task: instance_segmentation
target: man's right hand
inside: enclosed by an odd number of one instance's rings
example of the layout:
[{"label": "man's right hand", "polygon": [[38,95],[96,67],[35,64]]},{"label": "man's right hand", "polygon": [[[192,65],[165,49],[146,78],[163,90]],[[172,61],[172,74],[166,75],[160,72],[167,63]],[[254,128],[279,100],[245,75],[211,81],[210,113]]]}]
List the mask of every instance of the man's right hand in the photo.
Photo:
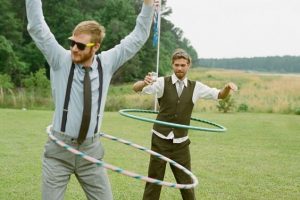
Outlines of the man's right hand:
[{"label": "man's right hand", "polygon": [[144,81],[145,85],[147,85],[151,84],[156,81],[157,77],[153,76],[153,72],[147,72],[149,73],[145,76]]}]

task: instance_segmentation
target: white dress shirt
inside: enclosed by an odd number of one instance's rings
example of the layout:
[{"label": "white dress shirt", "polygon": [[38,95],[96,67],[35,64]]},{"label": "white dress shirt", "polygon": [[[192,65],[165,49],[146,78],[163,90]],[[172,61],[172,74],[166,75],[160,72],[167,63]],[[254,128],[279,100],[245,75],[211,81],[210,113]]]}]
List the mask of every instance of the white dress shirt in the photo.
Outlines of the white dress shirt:
[{"label": "white dress shirt", "polygon": [[[192,102],[195,104],[199,99],[210,99],[217,100],[220,90],[215,88],[212,88],[198,81],[196,81],[196,83],[193,94],[192,98]],[[156,82],[143,88],[142,92],[140,93],[145,94],[156,94],[157,98],[161,98],[163,96],[164,88],[164,77],[159,77]],[[180,138],[174,138],[174,134],[172,130],[167,136],[166,136],[152,129],[152,132],[162,139],[173,139],[173,143],[181,143],[187,140],[188,136]],[[172,84],[176,84],[177,92],[178,90],[179,84],[178,79],[175,74],[172,74],[171,78],[172,80]],[[183,81],[184,83],[184,87],[187,87],[187,77],[185,77]]]}]

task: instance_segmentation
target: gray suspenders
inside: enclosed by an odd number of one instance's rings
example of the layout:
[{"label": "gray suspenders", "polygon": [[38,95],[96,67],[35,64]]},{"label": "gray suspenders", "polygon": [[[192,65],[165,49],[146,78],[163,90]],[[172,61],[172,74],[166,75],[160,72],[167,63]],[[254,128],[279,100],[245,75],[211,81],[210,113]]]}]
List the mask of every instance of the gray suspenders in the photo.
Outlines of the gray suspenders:
[{"label": "gray suspenders", "polygon": [[[65,97],[63,112],[61,127],[61,132],[65,132],[65,129],[67,121],[68,108],[70,97],[71,90],[73,79],[75,67],[75,65],[76,64],[72,63],[71,69],[69,74],[66,92]],[[97,118],[96,125],[94,133],[96,133],[98,130],[98,126],[99,116],[101,104],[102,97],[103,81],[103,74],[101,62],[98,56],[96,56],[97,58],[96,57],[98,64],[99,84],[99,94],[98,103]]]}]

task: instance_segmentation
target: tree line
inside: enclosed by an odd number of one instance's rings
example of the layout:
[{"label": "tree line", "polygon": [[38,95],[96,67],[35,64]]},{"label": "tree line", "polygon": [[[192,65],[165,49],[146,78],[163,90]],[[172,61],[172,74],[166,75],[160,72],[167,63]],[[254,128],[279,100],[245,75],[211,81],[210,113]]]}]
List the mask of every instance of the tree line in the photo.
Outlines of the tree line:
[{"label": "tree line", "polygon": [[213,59],[199,59],[196,61],[196,65],[211,68],[216,68],[235,69],[242,70],[257,71],[264,72],[287,73],[300,73],[300,56],[271,56],[267,57],[259,57],[247,58]]},{"label": "tree line", "polygon": [[[104,40],[100,51],[109,49],[118,44],[122,38],[126,36],[134,27],[137,14],[140,12],[143,0],[42,0],[45,19],[58,42],[66,48],[69,49],[67,39],[71,34],[73,29],[80,21],[87,20],[95,20],[102,24],[106,29],[106,37]],[[10,79],[15,87],[24,87],[24,80],[40,70],[46,68],[45,72],[49,77],[49,68],[44,58],[41,53],[37,48],[27,32],[27,21],[24,0],[0,0],[0,81],[0,87]],[[175,48],[185,48],[195,61],[197,58],[197,52],[190,43],[188,39],[183,37],[183,31],[165,18],[172,13],[172,9],[166,6],[166,0],[162,0],[161,38],[160,41],[160,75],[164,75],[171,70],[170,64],[170,57]],[[132,81],[143,78],[146,73],[156,69],[156,62],[157,48],[153,47],[152,40],[153,30],[150,38],[138,54],[124,65],[121,69],[114,74],[112,83],[120,83]]]}]

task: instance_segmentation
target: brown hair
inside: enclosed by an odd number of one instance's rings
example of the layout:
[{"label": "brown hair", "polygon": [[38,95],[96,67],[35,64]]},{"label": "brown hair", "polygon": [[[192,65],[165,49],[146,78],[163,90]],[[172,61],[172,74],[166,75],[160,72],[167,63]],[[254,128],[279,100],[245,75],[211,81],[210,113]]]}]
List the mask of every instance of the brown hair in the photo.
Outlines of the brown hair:
[{"label": "brown hair", "polygon": [[188,61],[188,64],[191,64],[192,63],[192,59],[188,53],[182,49],[176,49],[172,55],[172,64],[173,64],[175,60],[180,59],[184,59]]},{"label": "brown hair", "polygon": [[74,29],[72,34],[74,35],[83,33],[92,35],[91,36],[91,42],[100,43],[100,45],[105,36],[105,28],[97,22],[92,20],[90,21],[83,21],[78,24]]}]

